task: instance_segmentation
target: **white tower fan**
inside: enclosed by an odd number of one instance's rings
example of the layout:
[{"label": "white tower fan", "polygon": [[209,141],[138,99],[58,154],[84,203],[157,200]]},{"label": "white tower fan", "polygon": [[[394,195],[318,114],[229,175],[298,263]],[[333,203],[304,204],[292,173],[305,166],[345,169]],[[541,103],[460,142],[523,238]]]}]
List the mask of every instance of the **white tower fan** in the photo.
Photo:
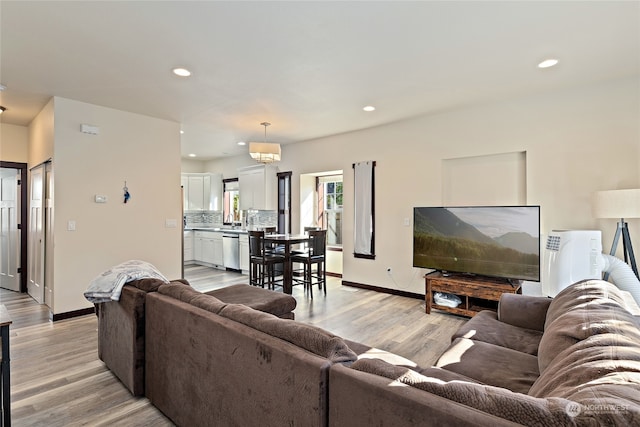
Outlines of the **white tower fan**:
[{"label": "white tower fan", "polygon": [[555,297],[560,291],[572,284],[581,280],[602,278],[602,264],[600,260],[602,251],[601,230],[553,230],[548,235],[544,253],[543,274],[541,288],[544,296]]}]

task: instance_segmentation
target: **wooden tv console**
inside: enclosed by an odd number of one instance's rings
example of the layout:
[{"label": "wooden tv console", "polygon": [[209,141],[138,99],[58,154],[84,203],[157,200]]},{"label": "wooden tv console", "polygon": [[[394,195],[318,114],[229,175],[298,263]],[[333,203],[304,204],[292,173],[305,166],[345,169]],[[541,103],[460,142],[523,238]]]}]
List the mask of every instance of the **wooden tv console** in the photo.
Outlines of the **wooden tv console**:
[{"label": "wooden tv console", "polygon": [[[509,283],[506,279],[502,279],[456,274],[444,275],[439,272],[425,274],[425,291],[426,313],[430,314],[432,308],[464,316],[472,317],[481,310],[497,310],[498,301],[503,293],[521,293],[521,285]],[[432,297],[435,291],[457,295],[462,301],[460,305],[454,308],[435,304]]]}]

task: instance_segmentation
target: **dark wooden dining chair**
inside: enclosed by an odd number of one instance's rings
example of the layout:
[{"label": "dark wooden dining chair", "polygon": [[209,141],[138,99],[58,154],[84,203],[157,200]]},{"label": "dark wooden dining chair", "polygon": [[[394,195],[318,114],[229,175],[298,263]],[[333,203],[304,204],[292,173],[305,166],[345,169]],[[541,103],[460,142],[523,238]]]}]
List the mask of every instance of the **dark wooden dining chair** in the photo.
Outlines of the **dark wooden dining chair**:
[{"label": "dark wooden dining chair", "polygon": [[264,287],[266,278],[268,289],[274,290],[277,282],[282,282],[282,279],[276,281],[276,264],[284,264],[284,255],[276,254],[266,250],[264,237],[266,232],[262,231],[248,231],[250,260],[249,271],[249,279],[250,285]]},{"label": "dark wooden dining chair", "polygon": [[[296,279],[296,282],[304,284],[305,293],[308,289],[311,298],[313,298],[313,285],[317,284],[320,290],[321,288],[326,296],[326,230],[308,230],[309,237],[308,250],[306,253],[293,254],[291,258],[292,262],[300,263],[304,265],[302,279]],[[316,265],[316,271],[313,270],[313,265]]]},{"label": "dark wooden dining chair", "polygon": [[[272,244],[267,243],[266,245],[265,243],[265,250],[270,253],[283,254],[284,252],[284,248],[282,245]],[[272,234],[276,234],[277,232],[277,227],[273,226],[268,226],[270,227],[262,227],[262,229],[265,233],[265,235]]]},{"label": "dark wooden dining chair", "polygon": [[[308,253],[308,242],[305,242],[300,246],[293,250],[292,249],[292,254],[304,254]],[[312,231],[321,230],[321,228],[316,226],[305,226],[304,229],[304,234],[308,235],[309,231]]]}]

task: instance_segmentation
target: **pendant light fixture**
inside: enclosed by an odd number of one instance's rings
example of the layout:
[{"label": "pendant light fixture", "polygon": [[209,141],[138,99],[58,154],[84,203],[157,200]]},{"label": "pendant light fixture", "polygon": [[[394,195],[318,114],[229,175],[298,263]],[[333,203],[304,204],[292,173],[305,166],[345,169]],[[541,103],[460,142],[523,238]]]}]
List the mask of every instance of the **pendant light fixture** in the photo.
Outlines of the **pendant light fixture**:
[{"label": "pendant light fixture", "polygon": [[267,122],[262,122],[261,125],[264,126],[264,142],[250,142],[249,147],[249,151],[252,158],[258,162],[263,164],[279,161],[281,160],[281,151],[280,144],[276,143],[267,143],[266,138],[267,127],[271,124]]}]

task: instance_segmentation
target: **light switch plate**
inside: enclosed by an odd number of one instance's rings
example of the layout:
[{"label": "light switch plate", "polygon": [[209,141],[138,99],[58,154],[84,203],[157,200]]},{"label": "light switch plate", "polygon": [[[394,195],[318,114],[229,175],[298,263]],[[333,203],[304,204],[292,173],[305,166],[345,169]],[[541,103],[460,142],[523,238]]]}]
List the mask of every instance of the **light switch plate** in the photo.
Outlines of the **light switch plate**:
[{"label": "light switch plate", "polygon": [[76,221],[74,220],[69,220],[68,223],[68,231],[76,231]]},{"label": "light switch plate", "polygon": [[165,227],[168,228],[177,228],[177,220],[175,219],[166,219],[165,222]]},{"label": "light switch plate", "polygon": [[106,203],[107,201],[107,196],[105,195],[95,195],[95,203]]}]

